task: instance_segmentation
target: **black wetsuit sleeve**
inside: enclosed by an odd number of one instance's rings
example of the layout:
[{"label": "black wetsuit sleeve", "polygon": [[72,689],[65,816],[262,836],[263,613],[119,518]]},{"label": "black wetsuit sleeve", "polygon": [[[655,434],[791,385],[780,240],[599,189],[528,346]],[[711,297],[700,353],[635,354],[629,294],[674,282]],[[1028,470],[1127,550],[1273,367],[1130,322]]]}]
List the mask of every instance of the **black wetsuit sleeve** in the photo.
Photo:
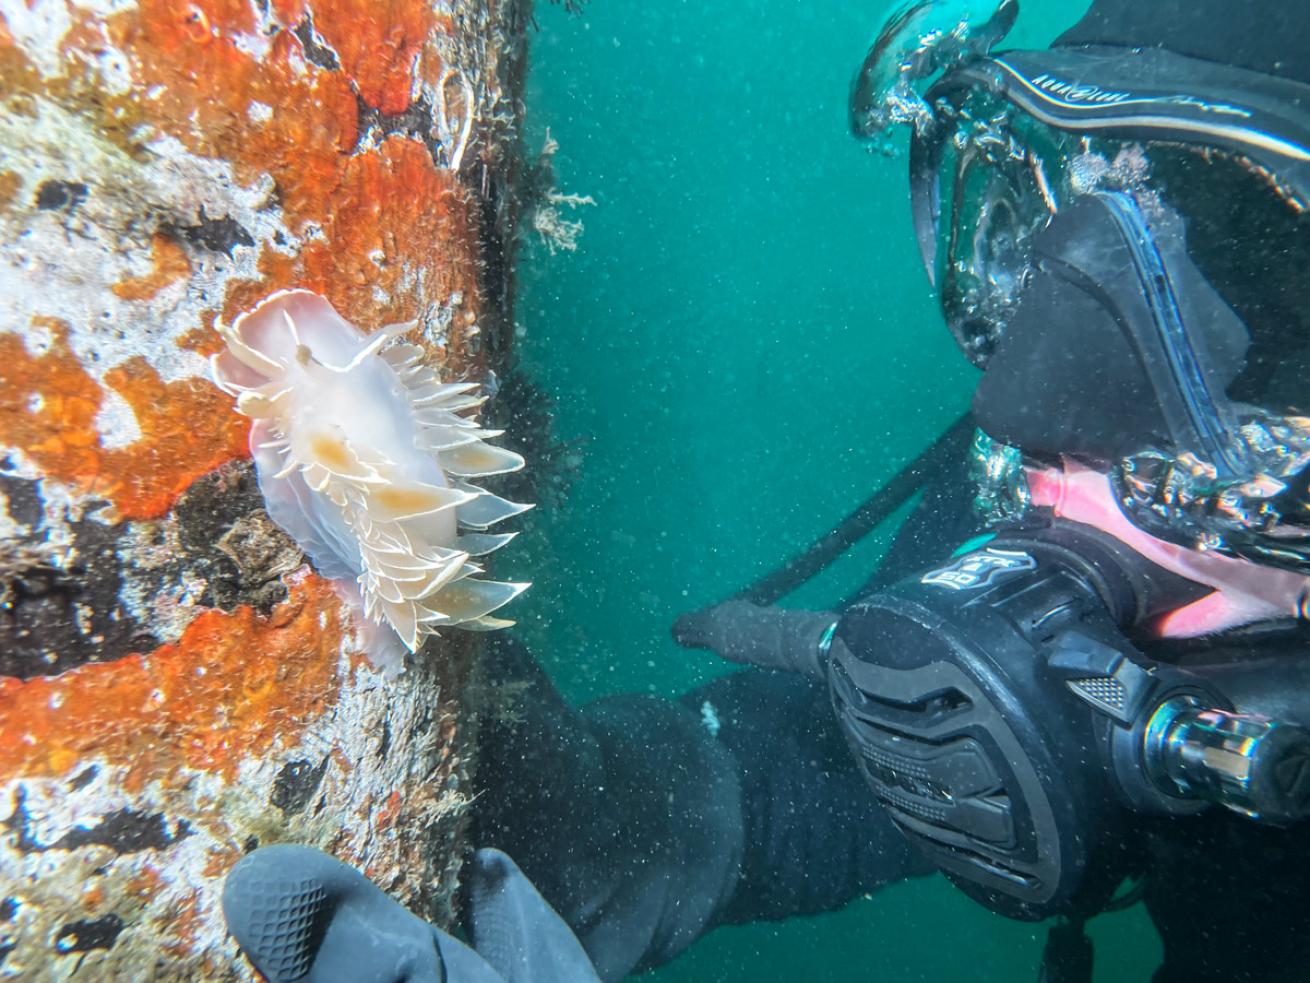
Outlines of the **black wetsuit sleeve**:
[{"label": "black wetsuit sleeve", "polygon": [[717,922],[735,923],[829,912],[890,882],[929,872],[931,868],[897,831],[859,773],[831,711],[826,683],[792,673],[746,669],[686,693],[681,703],[699,713],[737,764],[742,806],[743,846],[739,874],[729,903],[717,912]]},{"label": "black wetsuit sleeve", "polygon": [[576,711],[567,706],[523,648],[503,637],[491,643],[493,667],[511,700],[480,736],[480,795],[474,810],[473,843],[508,853],[579,938],[602,979],[613,980],[672,958],[715,924],[830,911],[881,885],[927,869],[893,828],[861,779],[836,727],[823,685],[796,674],[746,670],[698,688],[676,702],[633,694],[603,699]]},{"label": "black wetsuit sleeve", "polygon": [[697,715],[679,704],[649,696],[625,695],[599,700],[580,711],[567,706],[523,647],[502,636],[490,642],[486,668],[499,681],[479,735],[479,795],[474,808],[471,842],[507,853],[580,939],[602,980],[618,980],[635,970],[667,961],[701,935],[733,892],[742,853],[741,798],[737,765],[730,752],[708,734]]},{"label": "black wetsuit sleeve", "polygon": [[732,599],[713,607],[681,616],[674,625],[673,636],[682,646],[711,649],[723,659],[760,668],[785,670],[823,679],[826,671],[823,641],[838,621],[836,614],[779,608],[775,606],[759,606],[744,599]]}]

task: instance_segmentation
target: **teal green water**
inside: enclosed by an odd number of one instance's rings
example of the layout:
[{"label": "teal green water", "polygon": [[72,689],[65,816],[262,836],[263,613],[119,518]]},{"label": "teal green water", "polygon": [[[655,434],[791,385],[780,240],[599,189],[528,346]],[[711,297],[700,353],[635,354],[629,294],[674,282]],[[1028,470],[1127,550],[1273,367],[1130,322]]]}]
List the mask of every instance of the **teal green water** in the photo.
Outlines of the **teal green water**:
[{"label": "teal green water", "polygon": [[[870,156],[848,135],[844,113],[849,80],[877,26],[881,6],[813,0],[749,4],[592,0],[581,18],[541,2],[529,89],[529,140],[537,146],[548,127],[561,146],[556,162],[562,189],[595,197],[577,253],[553,255],[530,246],[521,265],[519,352],[536,379],[556,397],[558,433],[587,443],[567,502],[532,519],[507,569],[536,581],[515,612],[521,633],[574,701],[620,691],[678,692],[726,669],[711,656],[678,649],[667,634],[675,615],[732,592],[832,526],[967,407],[973,376],[944,330],[915,250],[905,188],[905,159]],[[715,931],[651,981],[1021,981],[1034,979],[1045,930],[991,916],[935,877],[892,888],[832,916]],[[1158,942],[1140,913],[1099,918],[1097,981],[1145,981],[1158,958]],[[867,542],[787,603],[824,606],[861,582],[886,544],[886,533]],[[1077,18],[1087,3],[1027,2],[1012,43],[1040,46]]]}]

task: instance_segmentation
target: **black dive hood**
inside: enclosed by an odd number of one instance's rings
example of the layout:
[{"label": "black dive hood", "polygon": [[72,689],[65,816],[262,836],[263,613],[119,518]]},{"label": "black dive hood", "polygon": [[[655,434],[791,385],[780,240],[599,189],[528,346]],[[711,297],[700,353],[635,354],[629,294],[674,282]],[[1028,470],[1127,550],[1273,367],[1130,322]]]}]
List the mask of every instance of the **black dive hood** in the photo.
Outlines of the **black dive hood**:
[{"label": "black dive hood", "polygon": [[1310,47],[1305,42],[1310,33],[1310,6],[1285,0],[1243,0],[1239,7],[1230,0],[1116,0],[1095,0],[1081,20],[1056,40],[1053,47],[1112,46],[1133,49],[1162,48],[1185,56],[1310,84]]}]

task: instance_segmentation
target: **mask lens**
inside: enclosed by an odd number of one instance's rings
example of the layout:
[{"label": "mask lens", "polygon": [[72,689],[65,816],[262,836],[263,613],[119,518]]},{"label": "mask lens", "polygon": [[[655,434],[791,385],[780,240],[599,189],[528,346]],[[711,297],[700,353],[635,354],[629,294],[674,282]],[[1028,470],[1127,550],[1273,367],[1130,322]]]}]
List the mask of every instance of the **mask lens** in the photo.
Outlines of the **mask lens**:
[{"label": "mask lens", "polygon": [[947,203],[939,216],[934,261],[935,282],[940,285],[941,305],[948,324],[963,352],[978,368],[986,365],[1029,277],[1032,237],[1047,223],[1054,205],[1041,159],[1026,149],[1011,134],[1009,116],[995,100],[980,93],[959,110],[955,131],[944,142],[938,176],[940,201]]}]

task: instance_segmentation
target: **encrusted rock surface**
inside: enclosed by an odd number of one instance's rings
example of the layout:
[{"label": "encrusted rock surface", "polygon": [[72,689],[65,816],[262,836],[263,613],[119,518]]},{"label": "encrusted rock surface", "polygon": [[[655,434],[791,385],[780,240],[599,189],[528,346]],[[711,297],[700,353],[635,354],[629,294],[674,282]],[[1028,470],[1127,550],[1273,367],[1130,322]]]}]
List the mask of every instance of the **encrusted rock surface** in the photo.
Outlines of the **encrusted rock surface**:
[{"label": "encrusted rock surface", "polygon": [[279,840],[317,844],[358,865],[416,911],[442,918],[454,887],[470,748],[460,726],[460,699],[475,639],[451,635],[433,640],[398,680],[382,679],[362,656],[346,609],[266,515],[247,457],[247,422],[207,379],[205,358],[221,344],[212,326],[286,286],[316,289],[361,327],[417,319],[416,340],[448,377],[477,378],[504,365],[512,231],[525,5],[479,0],[0,0],[0,979],[252,979],[225,931],[216,904],[223,873],[245,849]]}]

